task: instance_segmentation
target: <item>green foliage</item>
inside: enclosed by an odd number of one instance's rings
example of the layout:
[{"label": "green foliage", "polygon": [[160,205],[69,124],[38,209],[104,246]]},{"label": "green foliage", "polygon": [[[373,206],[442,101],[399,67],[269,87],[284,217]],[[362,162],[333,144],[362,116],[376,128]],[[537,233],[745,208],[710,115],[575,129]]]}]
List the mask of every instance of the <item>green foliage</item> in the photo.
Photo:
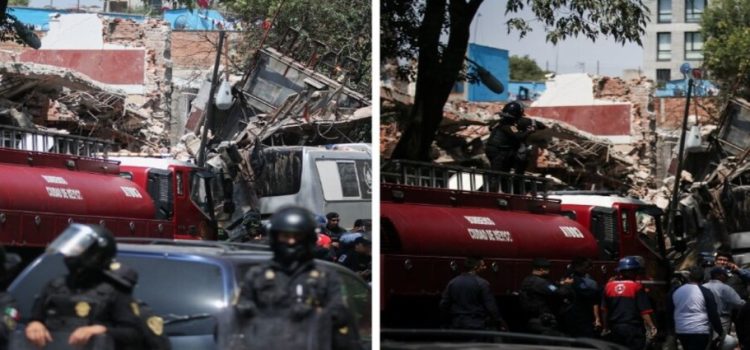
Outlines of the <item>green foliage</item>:
[{"label": "green foliage", "polygon": [[715,0],[709,2],[702,19],[702,31],[704,39],[704,65],[712,79],[720,87],[723,98],[734,96],[750,99],[750,89],[748,85],[750,81],[750,58],[747,54],[750,50],[750,2],[743,0]]},{"label": "green foliage", "polygon": [[29,6],[29,0],[9,0],[8,2],[8,6],[18,6],[25,7]]},{"label": "green foliage", "polygon": [[[575,37],[582,35],[594,41],[601,36],[610,37],[619,43],[624,44],[630,42],[641,44],[641,37],[645,32],[645,27],[649,19],[648,14],[648,9],[642,0],[508,0],[505,14],[516,13],[526,6],[530,7],[536,19],[545,25],[546,33],[546,40],[554,44],[571,36]],[[520,18],[511,18],[505,22],[509,31],[517,30],[522,38],[531,30],[527,20]]]},{"label": "green foliage", "polygon": [[534,60],[527,55],[522,57],[514,55],[510,57],[509,63],[510,67],[510,80],[515,81],[544,81],[546,72],[541,69]]},{"label": "green foliage", "polygon": [[264,20],[273,20],[276,16],[274,27],[266,43],[272,45],[280,41],[289,27],[300,31],[299,45],[293,50],[300,60],[307,61],[314,50],[312,43],[319,42],[327,46],[317,49],[318,55],[322,55],[326,52],[333,52],[339,58],[336,63],[340,65],[345,56],[360,62],[356,75],[361,80],[353,82],[353,87],[365,94],[370,94],[371,50],[371,2],[367,0],[334,0],[322,1],[300,0],[221,0],[222,5],[248,25],[245,41],[248,47],[257,48],[262,38],[262,31],[259,26]]}]

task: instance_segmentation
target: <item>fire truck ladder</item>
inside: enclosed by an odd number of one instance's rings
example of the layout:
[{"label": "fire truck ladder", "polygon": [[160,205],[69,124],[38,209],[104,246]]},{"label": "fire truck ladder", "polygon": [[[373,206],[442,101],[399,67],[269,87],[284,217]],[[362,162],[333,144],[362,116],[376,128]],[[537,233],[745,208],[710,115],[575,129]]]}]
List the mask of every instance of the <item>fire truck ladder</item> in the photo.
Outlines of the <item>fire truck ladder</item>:
[{"label": "fire truck ladder", "polygon": [[486,169],[468,168],[464,167],[403,160],[390,160],[384,162],[381,168],[381,183],[388,183],[424,187],[479,192],[489,192],[538,197],[546,197],[547,179],[540,177],[513,174]]},{"label": "fire truck ladder", "polygon": [[94,138],[57,133],[33,129],[22,128],[6,125],[0,125],[0,147],[21,150],[40,152],[45,152],[90,157],[96,157],[97,154],[102,155],[106,160],[108,152],[112,149],[112,142]]}]

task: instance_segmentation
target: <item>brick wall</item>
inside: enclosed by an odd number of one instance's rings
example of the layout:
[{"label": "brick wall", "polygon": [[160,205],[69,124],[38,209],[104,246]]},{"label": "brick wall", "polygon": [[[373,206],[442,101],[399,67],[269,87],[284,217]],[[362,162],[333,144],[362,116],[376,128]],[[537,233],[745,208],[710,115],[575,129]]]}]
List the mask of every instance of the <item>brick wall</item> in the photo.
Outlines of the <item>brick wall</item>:
[{"label": "brick wall", "polygon": [[[207,69],[213,67],[216,54],[216,46],[218,43],[218,32],[190,31],[172,31],[171,36],[171,52],[174,69]],[[237,51],[241,46],[242,36],[238,33],[228,33],[225,38],[225,46],[224,58],[227,58],[232,59],[237,56]],[[222,59],[222,64],[226,64],[224,59]]]},{"label": "brick wall", "polygon": [[[665,130],[674,130],[679,129],[683,121],[686,101],[686,97],[670,97],[666,98],[656,98],[654,105],[656,116],[656,124],[657,128]],[[714,98],[706,97],[691,98],[691,105],[689,111],[689,115],[697,115],[699,124],[715,124],[718,122],[719,112]]]}]

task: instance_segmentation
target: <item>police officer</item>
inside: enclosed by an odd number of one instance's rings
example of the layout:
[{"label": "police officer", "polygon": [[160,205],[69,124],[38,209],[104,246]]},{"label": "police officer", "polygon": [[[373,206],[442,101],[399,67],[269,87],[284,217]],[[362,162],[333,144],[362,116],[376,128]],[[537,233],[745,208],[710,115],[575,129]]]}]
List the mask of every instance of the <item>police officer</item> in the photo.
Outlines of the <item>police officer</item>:
[{"label": "police officer", "polygon": [[656,335],[657,330],[651,318],[653,311],[650,302],[642,284],[637,281],[638,276],[643,267],[641,263],[641,257],[628,256],[621,259],[618,263],[618,277],[606,284],[601,307],[604,332],[606,334],[611,332],[611,340],[632,349],[645,349],[647,336],[652,338]]},{"label": "police officer", "polygon": [[520,296],[521,306],[527,318],[527,327],[529,332],[546,335],[552,335],[559,336],[564,334],[558,330],[557,314],[564,299],[573,298],[573,292],[569,285],[574,281],[570,277],[563,279],[558,287],[549,280],[549,276],[551,264],[547,259],[541,258],[537,258],[532,261],[532,273],[523,280],[521,285]]},{"label": "police officer", "polygon": [[272,260],[250,269],[244,279],[235,308],[237,312],[240,332],[233,337],[229,347],[235,349],[301,349],[318,350],[359,348],[357,331],[351,314],[344,305],[341,293],[341,283],[337,274],[314,262],[313,257],[316,240],[316,223],[312,213],[300,207],[286,207],[273,215],[270,221],[270,245],[274,255]]},{"label": "police officer", "polygon": [[[47,254],[61,254],[68,269],[68,275],[51,280],[37,297],[32,308],[31,321],[25,329],[27,341],[41,348],[53,342],[60,344],[63,339],[53,339],[52,333],[70,333],[66,343],[75,346],[94,346],[105,349],[132,346],[142,343],[142,337],[138,327],[138,320],[126,297],[115,289],[110,278],[104,272],[116,253],[116,243],[111,233],[101,226],[93,225],[72,224],[55,240],[47,247]],[[106,344],[101,347],[95,344]]]},{"label": "police officer", "polygon": [[588,274],[592,267],[591,259],[581,257],[577,257],[571,260],[569,275],[573,280],[571,287],[574,292],[574,298],[567,309],[562,313],[563,328],[568,335],[575,337],[583,337],[594,338],[596,334],[595,329],[602,326],[598,315],[599,305],[601,301],[601,295],[599,286]]},{"label": "police officer", "polygon": [[132,348],[133,349],[168,350],[172,348],[168,338],[164,332],[164,323],[162,318],[154,313],[152,309],[145,302],[133,297],[133,291],[138,282],[138,272],[134,269],[117,261],[113,261],[107,273],[116,281],[115,287],[130,298],[130,305],[135,315],[140,318],[139,326],[141,333],[144,337],[144,342]]},{"label": "police officer", "polygon": [[490,162],[492,170],[507,172],[514,168],[523,171],[518,165],[519,161],[518,152],[529,134],[534,131],[539,124],[527,118],[524,118],[524,107],[520,103],[513,101],[504,106],[501,113],[501,118],[498,124],[492,129],[484,151]]},{"label": "police officer", "polygon": [[[10,337],[15,329],[20,316],[16,304],[15,300],[7,291],[2,291],[0,294],[0,318],[0,350],[5,350],[9,348]],[[20,257],[15,254],[6,254],[5,249],[0,245],[0,281],[4,282],[10,277],[11,273],[20,263]]]},{"label": "police officer", "polygon": [[488,281],[477,274],[486,268],[483,260],[478,257],[468,257],[464,265],[466,271],[451,280],[444,290],[440,303],[441,312],[450,318],[449,328],[476,330],[507,329],[500,315]]}]

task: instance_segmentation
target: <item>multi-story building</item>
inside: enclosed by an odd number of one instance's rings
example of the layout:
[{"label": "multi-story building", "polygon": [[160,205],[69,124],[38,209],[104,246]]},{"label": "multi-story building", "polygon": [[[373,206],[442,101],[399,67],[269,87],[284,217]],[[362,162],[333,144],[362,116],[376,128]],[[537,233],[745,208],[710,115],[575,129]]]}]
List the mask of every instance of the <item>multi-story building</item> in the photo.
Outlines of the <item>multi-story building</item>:
[{"label": "multi-story building", "polygon": [[646,36],[643,42],[644,48],[644,72],[647,77],[655,80],[658,84],[662,85],[672,80],[680,79],[683,77],[679,69],[682,64],[686,62],[693,67],[698,67],[702,64],[703,56],[703,38],[701,32],[700,22],[708,0],[650,0],[646,1],[651,13],[651,19],[646,28]]}]

